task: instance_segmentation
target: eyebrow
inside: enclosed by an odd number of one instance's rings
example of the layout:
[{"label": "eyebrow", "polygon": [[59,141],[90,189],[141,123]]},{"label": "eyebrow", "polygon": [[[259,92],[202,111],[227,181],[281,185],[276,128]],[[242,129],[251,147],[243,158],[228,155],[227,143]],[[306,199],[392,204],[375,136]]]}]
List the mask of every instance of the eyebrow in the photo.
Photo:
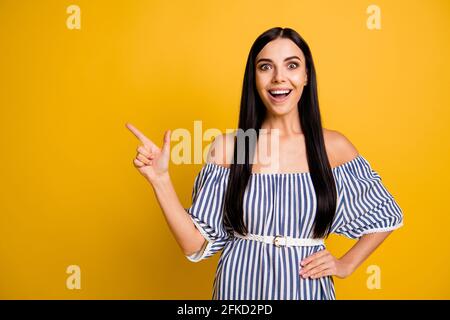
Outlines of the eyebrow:
[{"label": "eyebrow", "polygon": [[[284,59],[284,61],[285,61],[293,59],[297,59],[301,61],[301,59],[297,56],[291,56]],[[261,58],[255,63],[258,63],[262,61],[273,62],[271,59],[265,58]]]}]

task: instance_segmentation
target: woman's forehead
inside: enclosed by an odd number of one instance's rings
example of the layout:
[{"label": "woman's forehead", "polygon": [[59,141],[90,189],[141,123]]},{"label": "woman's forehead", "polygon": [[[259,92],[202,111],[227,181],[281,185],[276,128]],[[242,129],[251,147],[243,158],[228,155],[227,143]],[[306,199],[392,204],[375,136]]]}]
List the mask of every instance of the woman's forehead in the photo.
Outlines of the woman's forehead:
[{"label": "woman's forehead", "polygon": [[274,40],[273,40],[266,44],[257,56],[257,59],[262,58],[266,58],[274,60],[278,60],[283,61],[284,58],[292,56],[299,56],[302,61],[304,61],[304,56],[301,50],[292,40],[284,38],[279,38]]}]

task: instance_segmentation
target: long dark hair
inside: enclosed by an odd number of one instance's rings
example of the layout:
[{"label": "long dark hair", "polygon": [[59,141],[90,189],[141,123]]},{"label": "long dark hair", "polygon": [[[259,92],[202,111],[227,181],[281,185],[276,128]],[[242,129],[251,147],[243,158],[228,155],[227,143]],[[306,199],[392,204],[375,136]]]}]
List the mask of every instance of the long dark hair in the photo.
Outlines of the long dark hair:
[{"label": "long dark hair", "polygon": [[[225,197],[224,223],[225,227],[243,235],[249,233],[243,219],[243,207],[244,193],[252,171],[252,166],[248,157],[255,151],[256,144],[252,138],[248,144],[246,138],[241,136],[249,130],[255,130],[258,139],[262,123],[266,115],[266,109],[257,91],[255,81],[255,58],[267,43],[278,38],[287,38],[293,41],[302,51],[306,59],[306,66],[308,83],[304,89],[298,105],[301,126],[305,139],[307,158],[310,176],[314,186],[317,202],[317,209],[313,228],[313,238],[320,238],[328,237],[336,209],[336,194],[335,183],[325,147],[320,114],[315,69],[311,53],[308,44],[295,30],[288,28],[275,27],[264,32],[256,39],[251,48],[247,60],[243,83],[241,99],[238,129],[235,137],[233,161],[230,166],[228,185]],[[238,151],[238,141],[245,141],[245,162],[237,161]]]}]

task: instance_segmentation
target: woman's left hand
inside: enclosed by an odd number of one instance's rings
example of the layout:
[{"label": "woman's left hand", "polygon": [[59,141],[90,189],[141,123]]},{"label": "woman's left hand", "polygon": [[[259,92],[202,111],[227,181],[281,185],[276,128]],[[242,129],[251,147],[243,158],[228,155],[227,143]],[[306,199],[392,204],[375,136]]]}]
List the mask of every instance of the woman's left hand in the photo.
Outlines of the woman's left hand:
[{"label": "woman's left hand", "polygon": [[310,277],[312,279],[321,277],[334,275],[340,278],[346,278],[354,271],[351,265],[341,260],[334,257],[326,248],[307,257],[301,261],[300,266],[301,270],[299,274],[304,278]]}]

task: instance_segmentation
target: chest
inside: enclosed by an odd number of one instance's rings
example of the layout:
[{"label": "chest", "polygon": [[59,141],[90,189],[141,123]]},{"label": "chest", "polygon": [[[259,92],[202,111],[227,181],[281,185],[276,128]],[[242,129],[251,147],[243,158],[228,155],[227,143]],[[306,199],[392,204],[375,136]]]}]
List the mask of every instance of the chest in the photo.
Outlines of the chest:
[{"label": "chest", "polygon": [[257,143],[253,156],[253,160],[252,173],[282,173],[309,172],[305,144],[303,136],[287,139],[279,138],[275,139],[274,136],[261,135]]}]

